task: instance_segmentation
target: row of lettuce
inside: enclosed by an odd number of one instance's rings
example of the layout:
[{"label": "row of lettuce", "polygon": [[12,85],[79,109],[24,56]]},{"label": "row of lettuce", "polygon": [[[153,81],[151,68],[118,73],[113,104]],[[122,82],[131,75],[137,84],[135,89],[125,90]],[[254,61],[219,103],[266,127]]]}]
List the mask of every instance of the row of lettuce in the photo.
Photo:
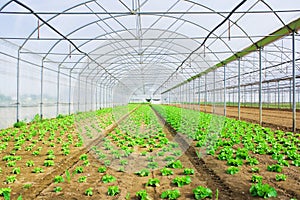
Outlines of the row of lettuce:
[{"label": "row of lettuce", "polygon": [[[135,110],[128,118],[123,121],[96,146],[93,148],[98,158],[103,164],[105,168],[109,167],[114,169],[119,172],[133,173],[142,180],[146,180],[142,177],[149,177],[147,181],[142,185],[137,185],[134,187],[142,189],[135,193],[135,197],[142,200],[152,199],[154,197],[148,191],[152,191],[151,187],[159,187],[164,176],[168,177],[168,189],[161,191],[160,197],[164,199],[178,199],[181,195],[180,188],[190,184],[193,181],[194,169],[185,167],[178,158],[183,154],[178,143],[170,140],[165,132],[164,133],[163,127],[153,110],[147,105],[142,105]],[[212,192],[210,189],[203,186],[199,186],[192,190],[196,199],[212,198]],[[111,182],[119,181],[111,174],[105,173],[103,177],[107,176],[111,178]],[[120,190],[118,185],[113,185],[117,192],[113,194],[115,195],[119,194]],[[157,177],[151,172],[159,170],[159,174]],[[178,188],[169,187],[174,184]]]},{"label": "row of lettuce", "polygon": [[[5,180],[0,183],[0,196],[2,196],[6,199],[10,199],[12,190],[17,190],[28,189],[33,186],[35,180],[39,181],[39,177],[43,174],[46,174],[66,158],[72,155],[86,145],[85,138],[92,137],[92,131],[101,132],[102,130],[113,122],[112,117],[106,117],[104,116],[111,115],[112,111],[111,107],[93,112],[78,113],[73,115],[60,115],[52,119],[42,119],[37,115],[30,123],[18,122],[11,128],[0,130],[0,164],[0,174]],[[82,121],[91,121],[91,125],[82,125]],[[23,199],[20,195],[18,199]]]},{"label": "row of lettuce", "polygon": [[228,168],[226,172],[231,175],[238,173],[242,165],[248,165],[252,166],[251,171],[254,173],[251,181],[255,183],[250,188],[250,192],[252,196],[259,196],[264,198],[277,196],[276,190],[267,184],[263,184],[264,178],[258,174],[260,169],[255,166],[259,164],[259,155],[270,155],[276,164],[268,165],[266,170],[278,173],[274,175],[276,181],[285,181],[287,177],[282,171],[292,165],[296,167],[300,167],[300,159],[299,148],[300,144],[299,133],[285,132],[279,130],[273,131],[269,128],[261,127],[259,125],[218,116],[181,108],[169,106],[153,105],[154,109],[160,113],[167,123],[171,125],[178,133],[182,133],[186,139],[192,145],[199,148],[200,152],[213,156],[217,159],[227,162]]}]

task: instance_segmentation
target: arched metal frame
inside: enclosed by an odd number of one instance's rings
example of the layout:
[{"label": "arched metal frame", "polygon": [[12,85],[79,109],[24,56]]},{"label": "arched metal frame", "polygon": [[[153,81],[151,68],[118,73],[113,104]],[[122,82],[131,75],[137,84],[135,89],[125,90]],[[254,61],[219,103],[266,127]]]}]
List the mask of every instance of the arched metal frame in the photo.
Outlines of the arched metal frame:
[{"label": "arched metal frame", "polygon": [[[103,92],[112,91],[114,87],[124,87],[128,93],[132,93],[139,85],[148,82],[155,82],[157,77],[153,70],[160,68],[165,71],[165,75],[161,75],[159,83],[153,83],[155,90],[154,94],[175,94],[174,89],[179,88],[181,94],[181,86],[186,85],[188,91],[193,91],[193,100],[195,96],[195,79],[199,79],[198,101],[200,105],[201,77],[213,72],[218,79],[208,84],[205,77],[205,87],[212,87],[210,91],[222,90],[215,86],[223,82],[224,100],[224,114],[226,114],[226,93],[234,87],[236,78],[240,80],[243,76],[243,84],[238,81],[238,106],[240,111],[241,99],[241,87],[245,88],[251,85],[251,92],[256,83],[252,76],[247,76],[247,74],[259,75],[259,95],[260,123],[262,110],[262,84],[277,80],[279,89],[279,82],[283,80],[281,74],[291,75],[281,69],[284,64],[292,64],[292,77],[288,77],[293,87],[290,91],[290,99],[293,103],[293,127],[296,128],[295,120],[296,102],[296,80],[299,69],[295,42],[299,41],[297,32],[299,28],[299,19],[293,24],[289,24],[281,18],[280,12],[293,12],[300,13],[296,10],[275,11],[267,2],[257,0],[244,7],[244,11],[235,11],[239,15],[234,19],[228,18],[229,28],[217,33],[211,32],[212,28],[193,21],[187,17],[190,13],[201,14],[212,14],[222,20],[232,13],[228,11],[219,11],[201,3],[190,0],[167,1],[170,5],[165,12],[141,11],[149,0],[142,2],[136,0],[132,9],[123,2],[119,1],[126,11],[116,12],[110,12],[102,5],[101,1],[89,0],[70,7],[60,12],[34,12],[30,7],[17,0],[9,0],[0,9],[0,15],[11,14],[24,14],[32,15],[42,21],[39,27],[35,27],[31,33],[23,39],[19,47],[17,59],[17,109],[20,104],[20,73],[20,62],[23,54],[38,54],[42,56],[40,68],[41,72],[41,88],[40,113],[43,117],[44,71],[49,69],[57,71],[57,114],[59,113],[61,76],[67,76],[69,83],[69,113],[71,113],[71,97],[74,81],[77,81],[80,88],[81,78],[85,78],[85,85],[89,84],[91,92],[94,88],[96,95],[95,99],[91,94],[91,110],[94,99],[98,104],[98,88]],[[270,15],[282,25],[283,33],[279,32],[270,36],[262,35],[266,42],[255,42],[255,37],[250,35],[239,22],[249,13],[255,14],[264,12]],[[96,17],[97,19],[70,30],[65,35],[50,24],[64,15],[74,15],[73,10],[84,8],[90,11],[85,13]],[[61,36],[46,52],[29,52],[25,49],[30,43],[40,28],[46,26]],[[249,42],[250,48],[242,50],[233,48],[226,40],[230,40],[231,35],[224,36],[232,27],[243,34],[239,37]],[[82,43],[76,44],[76,34],[95,25],[102,31],[94,37],[86,39]],[[208,38],[203,35],[197,38],[181,33],[180,30],[183,26],[200,30],[208,34]],[[61,54],[57,58],[53,57],[56,53],[56,48],[66,42],[73,46],[69,53]],[[274,41],[291,36],[292,46],[287,49],[280,48]],[[147,38],[142,38],[150,31],[162,32],[155,41],[152,37],[151,42],[142,48],[143,41],[147,41]],[[131,71],[139,71],[145,65],[144,60],[149,62],[146,70],[153,75],[146,77],[141,73],[130,79]],[[3,11],[12,4],[16,4],[27,9],[29,13]],[[132,16],[136,19],[135,28],[127,27],[120,21]],[[142,27],[143,16],[150,16],[154,19],[149,27]],[[163,19],[174,20],[164,28],[157,28],[156,23]],[[248,54],[258,50],[258,62],[253,62]],[[171,11],[180,3],[187,5],[184,11]],[[262,48],[271,46],[275,48],[274,52],[265,52],[266,56],[262,55]],[[272,74],[272,80],[262,80],[262,72]],[[213,46],[217,41],[224,49],[217,53]],[[193,43],[194,47],[186,47],[179,39]],[[267,59],[267,55],[281,60],[280,64]],[[257,5],[264,6],[266,10],[260,12],[254,9]],[[54,15],[46,20],[40,17],[45,13]],[[198,51],[194,51],[207,39],[211,39]],[[109,23],[112,19],[120,28],[116,29]],[[81,50],[90,45],[94,46],[85,53]],[[67,62],[71,53],[75,57],[73,62]],[[111,106],[107,99],[103,98],[101,103]],[[227,59],[222,57],[222,53],[233,55]],[[247,70],[245,62],[254,67]],[[167,33],[170,38],[161,38]],[[94,10],[93,6],[97,7],[101,12]],[[191,11],[195,8],[205,11]],[[124,38],[124,33],[132,37]],[[108,41],[94,45],[98,41]],[[17,110],[17,120],[19,120],[19,111]],[[54,58],[56,64],[50,63]],[[176,24],[175,30],[170,29]],[[79,109],[80,97],[77,102]],[[223,72],[217,69],[223,67]],[[207,89],[204,93],[207,97]],[[56,69],[50,68],[55,65]],[[276,40],[271,39],[277,36]],[[178,101],[182,101],[181,96]]]}]

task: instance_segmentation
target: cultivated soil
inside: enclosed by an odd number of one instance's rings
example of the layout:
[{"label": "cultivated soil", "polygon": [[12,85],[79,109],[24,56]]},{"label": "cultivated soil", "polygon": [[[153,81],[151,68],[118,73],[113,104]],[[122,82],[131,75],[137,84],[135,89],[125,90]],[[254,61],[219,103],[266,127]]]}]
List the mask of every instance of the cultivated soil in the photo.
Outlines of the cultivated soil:
[{"label": "cultivated soil", "polygon": [[[117,169],[123,166],[112,165],[114,167],[107,167],[106,173],[99,173],[98,168],[105,165],[102,159],[101,161],[95,152],[97,150],[104,152],[106,151],[101,141],[110,133],[115,133],[115,128],[127,117],[126,115],[118,121],[104,128],[91,128],[91,121],[87,120],[80,121],[76,126],[83,127],[90,127],[92,137],[88,137],[85,129],[83,129],[81,134],[86,142],[84,147],[71,148],[70,154],[66,156],[61,153],[55,153],[55,165],[51,167],[44,167],[43,163],[47,156],[47,150],[51,149],[55,152],[60,152],[63,144],[58,144],[50,148],[48,143],[37,143],[36,147],[43,147],[39,156],[34,156],[29,152],[23,149],[18,151],[18,155],[22,155],[22,160],[17,162],[17,166],[22,166],[20,175],[17,175],[17,181],[12,184],[5,184],[5,177],[11,174],[12,167],[7,167],[5,161],[0,160],[0,165],[2,169],[0,187],[12,187],[11,199],[16,199],[21,194],[23,199],[27,200],[37,199],[41,200],[52,199],[58,200],[107,199],[138,199],[135,195],[136,192],[143,189],[147,191],[152,200],[159,199],[162,192],[168,189],[178,189],[181,193],[179,200],[194,199],[192,190],[198,186],[204,186],[210,188],[213,192],[213,200],[218,189],[219,193],[219,200],[261,199],[256,197],[251,197],[249,190],[252,183],[250,182],[252,174],[250,166],[243,165],[239,173],[234,175],[229,175],[224,172],[228,167],[224,161],[217,160],[214,156],[204,156],[199,158],[196,153],[203,150],[195,147],[195,143],[188,144],[186,138],[178,133],[171,127],[159,116],[159,120],[164,127],[163,132],[167,134],[167,138],[171,141],[176,141],[184,153],[179,159],[183,165],[183,169],[172,169],[174,175],[164,176],[161,175],[160,169],[152,170],[149,176],[144,177],[140,177],[135,174],[132,169],[139,168],[146,168],[147,164],[146,157],[139,155],[144,149],[136,149],[136,163],[124,166],[124,171]],[[299,167],[292,166],[284,168],[283,173],[288,176],[287,181],[279,182],[275,182],[275,173],[266,171],[266,166],[275,163],[270,156],[264,155],[252,155],[258,159],[260,163],[258,166],[261,170],[258,174],[264,177],[264,183],[267,183],[276,188],[278,195],[277,199],[288,200],[292,198],[300,199],[300,186]],[[263,121],[277,128],[283,127],[290,128],[289,117],[291,113],[287,111],[283,112],[274,110],[264,110],[263,117]],[[195,175],[190,175],[193,182],[180,188],[171,182],[175,177],[184,176],[183,171],[184,168],[191,168],[195,170]],[[250,121],[255,121],[258,109],[244,108],[241,111],[241,118]],[[76,168],[82,166],[84,169],[83,173],[73,175],[68,183],[65,172],[66,168],[72,175]],[[107,195],[107,188],[110,186],[118,186],[120,190],[119,194],[112,197]],[[158,178],[160,181],[160,187],[145,186],[149,178]],[[101,179],[106,174],[116,177],[116,181],[109,183],[103,183]],[[8,149],[0,153],[1,158],[11,152],[14,143],[10,140]],[[236,108],[227,107],[227,116],[235,117]],[[78,158],[83,154],[87,154],[89,163],[89,166],[84,166],[84,161]],[[65,181],[61,183],[53,183],[53,177],[61,175]],[[42,167],[45,172],[38,174],[31,173],[34,167]],[[111,120],[111,116],[107,115],[96,119],[96,124],[101,121]],[[76,136],[78,132],[78,127],[74,127],[70,133],[74,135],[74,143],[78,140]],[[93,188],[93,196],[85,196],[85,190],[89,188]],[[26,160],[33,160],[36,165],[33,167],[26,167]],[[86,182],[78,183],[78,177],[87,176]],[[61,187],[62,191],[57,193],[53,191],[55,187]],[[143,123],[140,128],[141,131],[148,131]],[[33,184],[29,189],[24,188],[24,184]],[[67,140],[67,135],[62,136],[63,141]],[[206,107],[206,112],[210,112],[211,107]],[[108,158],[117,163],[118,159]],[[280,126],[276,127],[277,121],[276,115]],[[189,105],[194,109],[198,109],[198,107]]]},{"label": "cultivated soil", "polygon": [[[282,110],[279,109],[263,108],[262,113],[262,125],[268,127],[279,130],[290,131],[292,130],[292,121],[293,115],[291,111],[286,109]],[[191,109],[195,110],[199,110],[202,112],[210,113],[214,113],[220,115],[224,114],[224,106],[215,106],[215,110],[211,105],[198,105],[174,104],[173,106]],[[253,123],[259,123],[259,109],[254,107],[241,107],[240,114],[240,119],[246,121]],[[238,108],[235,106],[226,106],[226,117],[238,119]],[[300,131],[300,111],[297,110],[296,115],[296,123],[297,131]]]}]

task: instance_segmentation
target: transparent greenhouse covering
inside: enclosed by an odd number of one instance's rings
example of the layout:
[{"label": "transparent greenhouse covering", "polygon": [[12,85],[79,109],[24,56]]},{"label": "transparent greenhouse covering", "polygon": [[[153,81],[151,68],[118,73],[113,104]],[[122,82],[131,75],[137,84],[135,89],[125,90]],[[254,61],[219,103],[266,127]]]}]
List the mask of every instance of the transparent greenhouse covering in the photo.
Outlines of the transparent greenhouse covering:
[{"label": "transparent greenhouse covering", "polygon": [[[52,117],[60,113],[64,114],[95,109],[148,99],[158,100],[163,103],[183,102],[234,102],[242,98],[246,102],[258,102],[259,95],[262,103],[275,101],[290,102],[296,99],[295,93],[289,90],[297,91],[299,86],[299,53],[300,3],[296,0],[222,0],[92,0],[88,1],[78,0],[66,1],[58,0],[44,1],[22,0],[0,0],[0,81],[0,107],[1,118],[0,129],[18,120],[29,119],[38,113],[46,117]],[[182,96],[183,91],[192,95]],[[242,89],[245,95],[239,95]],[[278,96],[272,96],[278,90]]]}]

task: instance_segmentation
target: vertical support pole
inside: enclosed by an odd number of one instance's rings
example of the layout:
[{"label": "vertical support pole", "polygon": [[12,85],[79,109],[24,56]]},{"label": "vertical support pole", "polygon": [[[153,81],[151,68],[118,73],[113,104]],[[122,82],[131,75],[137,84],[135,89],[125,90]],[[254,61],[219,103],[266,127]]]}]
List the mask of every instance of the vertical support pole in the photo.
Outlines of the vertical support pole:
[{"label": "vertical support pole", "polygon": [[91,97],[91,101],[89,102],[91,102],[91,106],[90,107],[92,112],[93,110],[93,85],[91,81],[91,92],[90,90],[91,94],[90,93]]},{"label": "vertical support pole", "polygon": [[205,104],[205,112],[206,112],[207,98],[207,74],[205,74],[205,98],[204,96]]},{"label": "vertical support pole", "polygon": [[201,109],[201,105],[200,107],[201,99],[201,77],[199,77],[198,82],[198,98],[199,112]]},{"label": "vertical support pole", "polygon": [[16,119],[18,123],[20,119],[19,120],[20,110],[20,48],[18,51],[17,69],[17,86],[16,90],[17,88],[16,94],[17,92],[17,100],[16,105],[17,103],[16,107],[17,105],[16,112]]},{"label": "vertical support pole", "polygon": [[105,108],[109,107],[108,106],[108,96],[107,85],[105,88]]},{"label": "vertical support pole", "polygon": [[102,97],[102,88],[100,83],[99,88],[99,99],[100,111],[103,107],[102,102],[103,104]]},{"label": "vertical support pole", "polygon": [[56,105],[57,103],[56,108],[56,114],[58,117],[59,113],[59,106],[60,92],[60,66],[58,66],[57,77],[57,98]]},{"label": "vertical support pole", "polygon": [[295,67],[296,69],[295,62],[295,33],[293,30],[292,35],[292,70],[293,82],[292,80],[293,84],[293,106],[292,104],[293,112],[293,123],[291,124],[293,124],[292,128],[293,126],[293,132],[296,132],[296,72]]},{"label": "vertical support pole", "polygon": [[292,109],[292,82],[293,76],[292,79],[290,79],[289,85],[290,83],[289,92],[289,103],[291,111]]},{"label": "vertical support pole", "polygon": [[250,92],[250,100],[251,104],[250,104],[252,108],[253,104],[253,86],[251,83]]},{"label": "vertical support pole", "polygon": [[40,79],[41,83],[40,84],[40,117],[42,120],[43,116],[43,95],[44,79],[44,61],[42,60],[41,72],[40,77],[41,75]]},{"label": "vertical support pole", "polygon": [[241,104],[241,98],[240,83],[240,57],[238,60],[238,120],[240,120],[240,116]]},{"label": "vertical support pole", "polygon": [[87,112],[87,78],[86,76],[85,85],[85,93],[84,98],[85,96],[85,112]]},{"label": "vertical support pole", "polygon": [[270,89],[269,85],[269,81],[267,84],[267,97],[268,101],[267,99],[268,103],[267,107],[269,108],[270,106],[269,107],[270,103],[270,92],[269,87]]},{"label": "vertical support pole", "polygon": [[81,91],[81,78],[79,73],[78,80],[78,99],[77,112],[81,111],[80,110],[80,105]]},{"label": "vertical support pole", "polygon": [[95,102],[96,106],[96,110],[98,110],[98,83],[96,83],[96,86],[95,91],[96,89],[95,94],[95,98],[96,104]]},{"label": "vertical support pole", "polygon": [[213,113],[215,113],[216,99],[216,83],[215,85],[216,81],[216,70],[214,70],[213,73]]},{"label": "vertical support pole", "polygon": [[277,99],[278,97],[277,102],[278,100],[277,104],[278,102],[278,109],[280,109],[280,84],[278,80],[277,85]]},{"label": "vertical support pole", "polygon": [[259,124],[262,125],[262,50],[263,49],[259,48]]},{"label": "vertical support pole", "polygon": [[69,93],[68,102],[69,100],[68,105],[68,112],[70,116],[71,113],[71,99],[72,85],[72,70],[70,70],[69,77]]},{"label": "vertical support pole", "polygon": [[227,94],[226,85],[226,65],[222,66],[224,67],[224,98],[223,96],[224,100],[224,116],[226,116],[226,98]]},{"label": "vertical support pole", "polygon": [[192,91],[193,95],[192,100],[193,108],[195,105],[194,106],[195,98],[195,78],[193,81],[193,87]]}]

